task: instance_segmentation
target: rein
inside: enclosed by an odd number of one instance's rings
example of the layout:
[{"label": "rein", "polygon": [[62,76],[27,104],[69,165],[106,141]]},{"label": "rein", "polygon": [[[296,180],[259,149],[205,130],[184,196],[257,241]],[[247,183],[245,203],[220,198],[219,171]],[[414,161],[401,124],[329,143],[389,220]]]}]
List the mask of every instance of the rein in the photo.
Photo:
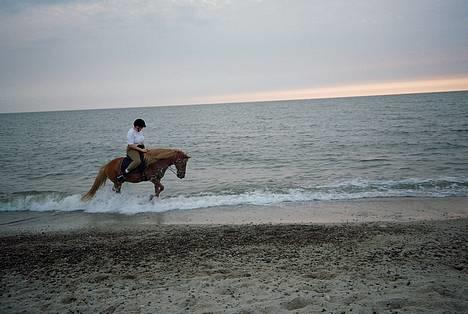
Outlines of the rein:
[{"label": "rein", "polygon": [[173,164],[168,167],[167,169],[168,169],[177,176],[177,172],[173,169],[172,168],[173,165],[175,168],[175,164],[181,161],[181,159],[176,159]]},{"label": "rein", "polygon": [[[177,175],[176,171],[172,169],[172,164],[171,166],[167,166],[169,167],[165,168],[169,170],[177,176]],[[157,174],[151,177],[153,179],[157,177]]]},{"label": "rein", "polygon": [[172,167],[173,165],[170,166],[166,169],[168,169],[173,173],[176,175],[177,175],[176,171],[172,169]]}]

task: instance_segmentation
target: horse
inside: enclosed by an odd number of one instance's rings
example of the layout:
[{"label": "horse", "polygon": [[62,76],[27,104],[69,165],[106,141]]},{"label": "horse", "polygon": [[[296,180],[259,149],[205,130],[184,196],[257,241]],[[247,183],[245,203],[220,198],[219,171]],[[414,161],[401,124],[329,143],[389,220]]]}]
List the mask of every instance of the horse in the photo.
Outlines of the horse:
[{"label": "horse", "polygon": [[[125,182],[137,183],[144,181],[150,181],[154,184],[155,190],[155,194],[150,197],[151,201],[155,197],[159,197],[160,193],[164,190],[164,186],[160,182],[169,166],[175,165],[177,171],[176,176],[182,180],[185,176],[187,162],[190,156],[180,150],[159,148],[160,149],[149,149],[144,155],[144,162],[146,166],[142,172],[136,169],[125,176]],[[106,180],[109,179],[114,183],[112,190],[117,193],[121,193],[122,182],[117,181],[117,177],[121,174],[121,167],[124,157],[113,159],[113,160],[101,167],[90,190],[82,197],[82,201],[87,201],[93,198],[98,189],[105,184]]]}]

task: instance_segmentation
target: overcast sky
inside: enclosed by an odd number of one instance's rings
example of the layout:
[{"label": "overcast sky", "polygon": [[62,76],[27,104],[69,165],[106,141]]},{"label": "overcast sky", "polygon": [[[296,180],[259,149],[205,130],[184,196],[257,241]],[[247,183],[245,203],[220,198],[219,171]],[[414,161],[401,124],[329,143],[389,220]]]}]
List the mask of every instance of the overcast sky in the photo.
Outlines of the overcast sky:
[{"label": "overcast sky", "polygon": [[52,0],[0,0],[0,112],[29,111],[187,104],[216,102],[338,96],[392,92],[468,89],[468,0],[366,0],[360,1],[340,0],[233,0],[229,1],[163,0],[64,1]]}]

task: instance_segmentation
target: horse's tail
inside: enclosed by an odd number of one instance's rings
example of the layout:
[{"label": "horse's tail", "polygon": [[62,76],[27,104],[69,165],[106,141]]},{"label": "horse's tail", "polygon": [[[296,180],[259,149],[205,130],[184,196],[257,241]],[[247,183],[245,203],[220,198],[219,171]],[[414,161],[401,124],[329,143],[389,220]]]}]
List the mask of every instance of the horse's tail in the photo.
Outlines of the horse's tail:
[{"label": "horse's tail", "polygon": [[81,199],[83,201],[87,201],[93,198],[96,192],[106,181],[107,177],[105,173],[105,169],[107,165],[103,165],[100,169],[96,178],[91,188]]}]

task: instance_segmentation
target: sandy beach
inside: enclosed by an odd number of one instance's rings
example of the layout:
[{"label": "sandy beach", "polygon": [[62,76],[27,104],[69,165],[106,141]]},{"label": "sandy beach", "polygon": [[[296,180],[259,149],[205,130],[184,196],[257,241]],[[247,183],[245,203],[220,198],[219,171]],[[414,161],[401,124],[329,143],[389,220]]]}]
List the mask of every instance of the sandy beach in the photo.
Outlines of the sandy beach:
[{"label": "sandy beach", "polygon": [[[372,219],[368,221],[327,223],[307,220],[290,221],[263,213],[263,221],[252,216],[243,223],[219,223],[226,209],[212,210],[214,223],[203,222],[203,210],[199,214],[187,212],[153,215],[148,214],[137,216],[88,214],[79,212],[69,213],[1,213],[1,272],[0,313],[34,312],[85,313],[314,313],[464,313],[468,312],[468,225],[466,199],[462,198],[439,203],[426,200],[426,214],[441,206],[446,209],[445,219],[394,219]],[[369,202],[365,212],[379,205],[401,211],[403,203],[384,201]],[[341,206],[363,207],[364,202],[343,202]],[[408,207],[424,208],[420,200],[418,207],[412,202]],[[341,207],[338,202],[322,206]],[[449,204],[458,209],[451,212]],[[305,208],[297,208],[299,214]]]}]

